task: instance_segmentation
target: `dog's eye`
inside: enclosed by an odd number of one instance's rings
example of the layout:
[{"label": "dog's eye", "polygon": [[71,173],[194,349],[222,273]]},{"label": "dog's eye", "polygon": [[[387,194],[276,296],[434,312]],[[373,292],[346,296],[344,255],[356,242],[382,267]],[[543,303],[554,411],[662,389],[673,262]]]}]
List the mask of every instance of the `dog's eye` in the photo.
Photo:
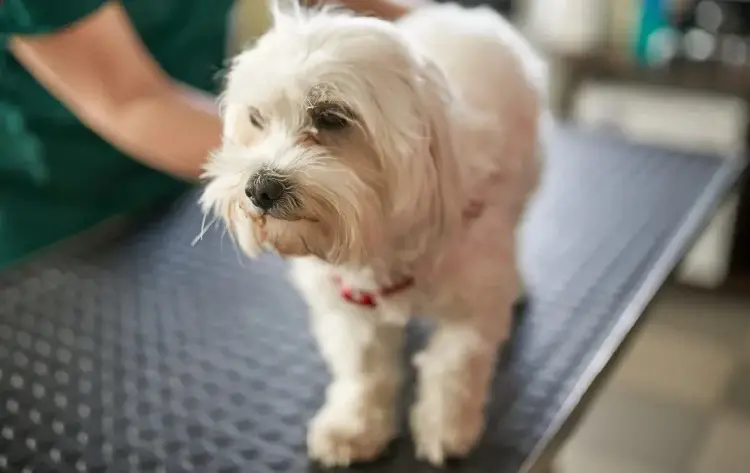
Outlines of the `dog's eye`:
[{"label": "dog's eye", "polygon": [[251,124],[255,127],[259,129],[263,129],[263,119],[258,109],[251,107],[249,110],[249,117]]},{"label": "dog's eye", "polygon": [[338,114],[334,112],[327,111],[319,114],[315,116],[314,120],[316,128],[323,129],[334,130],[343,128],[347,126],[349,122],[348,118],[343,117]]},{"label": "dog's eye", "polygon": [[337,107],[314,107],[311,111],[311,115],[315,128],[322,130],[339,130],[348,127],[351,121],[351,114],[345,110]]}]

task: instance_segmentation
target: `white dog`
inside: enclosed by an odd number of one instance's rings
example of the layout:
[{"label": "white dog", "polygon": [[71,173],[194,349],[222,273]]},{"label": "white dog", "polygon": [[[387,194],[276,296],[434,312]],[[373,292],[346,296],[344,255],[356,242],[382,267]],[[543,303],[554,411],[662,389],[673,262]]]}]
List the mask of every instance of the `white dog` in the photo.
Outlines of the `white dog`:
[{"label": "white dog", "polygon": [[516,267],[516,227],[539,178],[539,126],[544,103],[545,65],[506,20],[487,8],[466,9],[453,5],[422,7],[396,24],[334,11],[274,12],[274,28],[233,61],[223,99],[224,143],[206,167],[203,206],[222,217],[239,246],[252,257],[267,249],[292,259],[292,278],[310,305],[313,330],[333,377],[324,405],[309,425],[308,446],[311,457],[326,466],[343,466],[376,458],[396,435],[397,417],[394,407],[402,382],[401,347],[404,326],[412,314],[426,314],[437,325],[428,346],[413,360],[418,370],[417,399],[409,417],[418,456],[436,465],[468,453],[483,432],[485,403],[499,345],[508,337],[512,306],[521,289]]}]

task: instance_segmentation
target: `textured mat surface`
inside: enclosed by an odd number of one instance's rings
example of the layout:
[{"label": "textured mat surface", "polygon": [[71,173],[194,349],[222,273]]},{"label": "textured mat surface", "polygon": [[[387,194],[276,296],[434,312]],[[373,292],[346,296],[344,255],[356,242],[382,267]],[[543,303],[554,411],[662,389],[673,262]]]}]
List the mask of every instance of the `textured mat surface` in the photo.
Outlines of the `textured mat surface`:
[{"label": "textured mat surface", "polygon": [[[0,274],[0,473],[58,472],[170,472],[231,473],[300,472],[315,468],[305,459],[304,426],[321,401],[327,375],[308,332],[304,305],[285,281],[282,262],[271,257],[251,262],[243,260],[220,230],[210,232],[197,247],[190,246],[202,221],[192,196],[161,219],[114,243],[53,252],[19,269]],[[471,458],[452,467],[459,472],[515,472],[554,435],[579,397],[625,335],[705,219],[739,174],[739,165],[711,158],[673,154],[625,145],[611,139],[558,130],[550,133],[550,155],[542,190],[524,229],[523,264],[530,296],[504,364],[498,370],[486,439]],[[371,472],[416,473],[432,469],[415,461],[406,434],[384,460],[364,468]],[[421,341],[415,335],[411,349]]]}]

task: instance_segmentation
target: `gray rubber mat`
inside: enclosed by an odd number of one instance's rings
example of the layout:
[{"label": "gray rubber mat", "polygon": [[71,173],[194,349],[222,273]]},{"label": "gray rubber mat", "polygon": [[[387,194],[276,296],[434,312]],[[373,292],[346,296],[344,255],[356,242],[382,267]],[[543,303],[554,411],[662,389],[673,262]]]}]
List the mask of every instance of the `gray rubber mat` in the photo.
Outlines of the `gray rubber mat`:
[{"label": "gray rubber mat", "polygon": [[[0,473],[165,472],[233,473],[302,472],[316,468],[307,462],[304,443],[306,423],[320,403],[328,377],[308,332],[304,305],[285,280],[283,262],[271,257],[252,262],[244,260],[220,230],[212,231],[196,247],[190,246],[202,223],[192,195],[160,218],[114,243],[94,245],[94,241],[50,253],[26,265],[0,275]],[[626,335],[713,208],[740,173],[740,163],[633,147],[609,138],[558,130],[549,134],[550,156],[541,192],[524,227],[523,261],[529,298],[496,379],[486,438],[471,458],[450,467],[461,472],[515,472],[532,461],[554,437],[581,396]],[[360,468],[373,472],[416,473],[433,469],[414,460],[406,429],[383,460]],[[410,350],[422,342],[417,329]]]}]

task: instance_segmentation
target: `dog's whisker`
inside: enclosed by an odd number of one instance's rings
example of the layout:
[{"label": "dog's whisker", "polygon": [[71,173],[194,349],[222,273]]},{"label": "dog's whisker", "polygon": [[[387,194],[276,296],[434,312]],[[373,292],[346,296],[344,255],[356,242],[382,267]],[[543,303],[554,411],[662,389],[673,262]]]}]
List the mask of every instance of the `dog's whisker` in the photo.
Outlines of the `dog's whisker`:
[{"label": "dog's whisker", "polygon": [[206,234],[214,224],[218,221],[218,217],[213,217],[211,221],[206,225],[207,214],[204,214],[202,220],[201,225],[201,229],[198,235],[191,241],[191,246],[196,246],[199,241],[201,241]]}]

